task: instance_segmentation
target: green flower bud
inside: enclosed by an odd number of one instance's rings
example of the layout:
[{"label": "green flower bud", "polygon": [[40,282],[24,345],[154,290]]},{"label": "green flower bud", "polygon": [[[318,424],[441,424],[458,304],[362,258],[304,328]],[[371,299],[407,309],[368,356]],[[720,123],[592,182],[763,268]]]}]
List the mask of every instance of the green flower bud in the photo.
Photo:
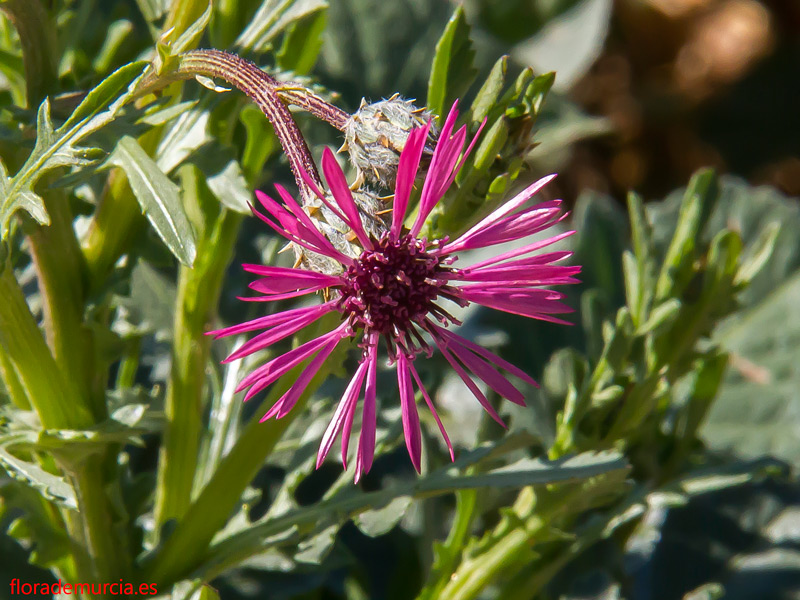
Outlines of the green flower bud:
[{"label": "green flower bud", "polygon": [[[360,109],[351,116],[345,125],[345,143],[340,150],[348,150],[352,162],[359,172],[358,182],[364,181],[392,190],[395,184],[400,155],[413,128],[424,126],[431,117],[431,112],[424,108],[417,108],[412,102],[395,94],[391,98],[370,104],[363,100]],[[439,131],[432,126],[426,146],[426,155],[431,156]]]}]

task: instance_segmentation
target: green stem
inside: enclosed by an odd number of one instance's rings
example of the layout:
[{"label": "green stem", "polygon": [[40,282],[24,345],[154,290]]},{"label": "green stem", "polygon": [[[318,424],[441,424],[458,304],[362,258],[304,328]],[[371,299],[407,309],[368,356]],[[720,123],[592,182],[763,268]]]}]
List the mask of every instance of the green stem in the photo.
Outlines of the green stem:
[{"label": "green stem", "polygon": [[450,580],[451,575],[456,568],[462,552],[469,538],[474,520],[478,513],[477,490],[470,489],[456,491],[456,508],[453,523],[447,538],[437,557],[427,585],[417,600],[435,600],[439,598],[442,591]]},{"label": "green stem", "polygon": [[[452,576],[448,584],[437,597],[438,600],[470,600],[478,597],[491,583],[496,581],[505,572],[519,570],[519,558],[530,554],[533,540],[550,526],[564,512],[570,510],[570,505],[592,491],[585,486],[592,486],[592,480],[588,480],[585,485],[574,485],[560,493],[547,493],[548,501],[542,502],[531,487],[524,488],[520,493],[514,507],[514,511],[521,519],[510,524],[506,519],[496,527],[492,537],[496,539],[488,550],[480,553],[462,562]],[[599,486],[600,476],[595,484]]]},{"label": "green stem", "polygon": [[106,417],[105,399],[101,388],[99,395],[93,388],[92,341],[90,331],[83,327],[85,263],[72,226],[72,215],[63,192],[53,191],[44,196],[45,206],[51,219],[50,226],[35,226],[29,235],[32,257],[37,271],[39,288],[43,298],[44,326],[48,344],[65,377],[74,382],[79,396],[92,413],[95,421],[100,421]]},{"label": "green stem", "polygon": [[[42,426],[47,429],[85,429],[94,423],[92,415],[83,402],[72,378],[62,375],[63,371],[55,361],[30,311],[10,265],[6,262],[0,273],[0,297],[4,298],[0,306],[0,345],[4,354],[4,362],[15,375],[18,387],[22,389],[39,416]],[[75,468],[72,477],[79,499],[80,513],[67,519],[71,537],[80,543],[85,540],[88,546],[87,551],[93,562],[90,573],[80,573],[93,580],[107,580],[122,571],[119,567],[120,546],[110,533],[112,521],[100,471],[96,464],[100,457],[92,457],[84,464]]]},{"label": "green stem", "polygon": [[126,544],[121,542],[115,534],[109,500],[104,488],[103,457],[99,455],[89,456],[77,469],[71,478],[77,493],[80,520],[87,548],[93,567],[95,580],[101,582],[127,578],[131,566],[125,551]]},{"label": "green stem", "polygon": [[12,362],[5,352],[0,352],[0,377],[3,381],[7,392],[11,400],[17,408],[24,410],[31,410],[32,408],[29,400],[25,392],[25,389],[21,382]]},{"label": "green stem", "polygon": [[142,342],[141,336],[134,336],[128,340],[127,347],[118,369],[117,378],[115,385],[117,390],[122,390],[131,388],[135,383],[136,372],[138,371]]},{"label": "green stem", "polygon": [[27,304],[11,267],[7,261],[0,273],[0,297],[4,299],[0,304],[0,345],[5,354],[5,363],[16,376],[16,385],[20,386],[38,415],[44,428],[61,428],[80,429],[92,424],[91,414],[81,399],[73,380],[63,376],[48,347]]},{"label": "green stem", "polygon": [[58,86],[56,30],[48,17],[47,13],[39,0],[4,0],[0,5],[0,9],[8,16],[18,33],[23,52],[27,91],[27,105],[32,108],[39,105],[46,96],[56,91]]},{"label": "green stem", "polygon": [[91,287],[90,292],[97,292],[106,281],[114,265],[122,254],[129,248],[133,240],[145,225],[146,221],[123,171],[115,168],[111,173],[89,228],[82,242]]},{"label": "green stem", "polygon": [[170,377],[168,382],[165,408],[167,420],[159,461],[158,481],[155,513],[157,526],[163,525],[167,520],[181,518],[189,506],[196,473],[203,427],[205,372],[208,363],[211,340],[205,333],[218,303],[224,272],[231,259],[242,216],[223,209],[207,237],[201,240],[194,268],[181,267],[180,271]]},{"label": "green stem", "polygon": [[221,48],[230,47],[235,40],[241,28],[242,23],[240,23],[242,15],[240,0],[217,0],[214,4],[214,10],[209,29],[211,44],[214,47]]}]

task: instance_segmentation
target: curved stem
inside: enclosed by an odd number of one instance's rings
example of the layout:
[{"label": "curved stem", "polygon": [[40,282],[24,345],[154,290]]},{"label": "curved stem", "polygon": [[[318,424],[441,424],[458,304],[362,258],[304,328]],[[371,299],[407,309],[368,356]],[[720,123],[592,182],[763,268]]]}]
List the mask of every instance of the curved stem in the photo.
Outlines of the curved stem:
[{"label": "curved stem", "polygon": [[342,130],[349,115],[302,87],[291,83],[279,82],[252,62],[230,53],[211,49],[187,51],[177,57],[176,64],[163,68],[161,73],[153,70],[143,78],[138,90],[139,94],[150,93],[177,79],[188,79],[198,76],[217,77],[236,87],[254,101],[270,121],[288,159],[296,181],[304,199],[315,197],[302,175],[306,173],[317,185],[322,186],[317,169],[307,145],[288,108],[281,98],[327,121]]}]

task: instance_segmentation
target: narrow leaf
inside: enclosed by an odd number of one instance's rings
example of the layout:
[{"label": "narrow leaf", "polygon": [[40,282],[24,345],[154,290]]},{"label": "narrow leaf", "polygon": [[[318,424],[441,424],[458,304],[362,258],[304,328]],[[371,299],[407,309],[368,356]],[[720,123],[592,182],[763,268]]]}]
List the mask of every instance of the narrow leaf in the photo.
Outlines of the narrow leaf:
[{"label": "narrow leaf", "polygon": [[193,264],[196,254],[196,242],[195,235],[181,201],[179,188],[161,171],[156,163],[151,159],[134,138],[126,136],[121,139],[108,159],[107,163],[119,167],[124,170],[143,211],[161,238],[178,260],[189,266]]},{"label": "narrow leaf", "polygon": [[428,86],[427,107],[442,119],[454,100],[465,93],[476,76],[477,72],[473,65],[475,53],[469,38],[470,30],[462,7],[458,6],[436,46],[436,51],[431,70]]}]

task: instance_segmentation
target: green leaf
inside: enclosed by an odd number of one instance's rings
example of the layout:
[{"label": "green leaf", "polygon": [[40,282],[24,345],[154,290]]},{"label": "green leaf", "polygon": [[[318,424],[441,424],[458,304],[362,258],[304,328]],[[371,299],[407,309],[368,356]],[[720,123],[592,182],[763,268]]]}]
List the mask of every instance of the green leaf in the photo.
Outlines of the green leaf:
[{"label": "green leaf", "polygon": [[383,507],[366,511],[356,516],[353,521],[356,526],[367,536],[374,537],[384,535],[390,531],[401,519],[412,502],[412,498],[408,496],[399,496],[391,501]]},{"label": "green leaf", "polygon": [[305,75],[312,70],[317,60],[322,45],[326,22],[326,6],[319,10],[308,14],[291,25],[288,29],[280,49],[276,54],[277,65],[282,69],[293,72],[298,75]]},{"label": "green leaf", "polygon": [[279,147],[278,141],[268,121],[262,112],[255,106],[246,105],[239,114],[239,119],[244,126],[247,133],[245,148],[240,162],[248,180],[253,181],[257,178],[269,156]]},{"label": "green leaf", "polygon": [[474,122],[480,122],[488,115],[490,110],[494,107],[499,97],[503,87],[507,70],[508,56],[503,56],[496,62],[485,81],[478,92],[471,106],[471,120]]},{"label": "green leaf", "polygon": [[17,512],[17,516],[9,525],[6,533],[10,538],[14,538],[24,549],[29,550],[28,561],[32,564],[48,569],[58,569],[67,572],[74,568],[71,555],[72,547],[69,537],[63,526],[61,519],[56,515],[50,502],[39,495],[37,491],[23,483],[5,477],[0,484],[0,522],[5,522]]},{"label": "green leaf", "polygon": [[707,169],[699,172],[693,176],[686,190],[674,236],[668,249],[658,279],[656,297],[662,299],[682,294],[692,275],[692,267],[698,253],[697,243],[719,196],[719,188],[716,176],[713,171]]},{"label": "green leaf", "polygon": [[106,162],[125,171],[133,191],[144,213],[158,234],[176,258],[185,265],[192,266],[196,255],[196,243],[195,234],[182,203],[178,186],[171,181],[141,147],[135,139],[126,135],[118,143]]},{"label": "green leaf", "polygon": [[163,173],[169,174],[189,156],[201,147],[213,140],[208,130],[210,115],[207,103],[201,103],[197,106],[184,111],[173,121],[164,133],[155,152],[156,164]]},{"label": "green leaf", "polygon": [[[66,123],[55,131],[50,114],[50,104],[48,98],[40,105],[37,116],[37,137],[33,151],[15,176],[10,179],[4,167],[0,164],[0,239],[5,239],[8,232],[8,223],[13,213],[19,209],[25,209],[41,224],[50,224],[40,196],[34,192],[35,183],[46,173],[60,167],[85,165],[93,161],[93,150],[77,146],[86,137],[112,121],[121,107],[130,97],[131,84],[143,73],[146,63],[138,62],[121,67],[91,91],[76,109]],[[117,98],[116,96],[128,84],[128,91]]]},{"label": "green leaf", "polygon": [[169,7],[169,0],[136,0],[139,9],[147,22],[152,23],[157,21],[165,15]]},{"label": "green leaf", "polygon": [[463,8],[459,6],[454,13],[437,44],[428,85],[427,107],[442,120],[449,110],[452,103],[466,92],[477,74],[473,64],[475,53],[470,40],[470,28],[466,20]]},{"label": "green leaf", "polygon": [[[110,105],[110,113],[107,120],[101,120],[99,124],[104,125],[114,117],[123,104],[130,99],[134,83],[143,73],[149,63],[145,61],[136,61],[121,67],[108,76],[97,86],[90,91],[64,124],[58,131],[58,135],[63,135],[68,131],[98,114],[102,110]],[[84,136],[98,129],[98,124],[90,121],[89,131],[82,132]],[[128,90],[123,96],[118,97],[123,90]]]},{"label": "green leaf", "polygon": [[192,581],[183,581],[175,585],[170,594],[171,600],[220,600],[219,593],[209,585],[199,580]]},{"label": "green leaf", "polygon": [[[0,464],[12,478],[23,483],[38,492],[43,497],[67,509],[78,510],[77,499],[74,488],[63,478],[46,471],[36,464],[23,460],[0,448]],[[9,439],[0,441],[4,445],[8,445]]]},{"label": "green leaf", "polygon": [[113,331],[123,337],[153,334],[157,342],[171,339],[174,321],[174,309],[176,301],[177,291],[173,280],[160,273],[146,262],[139,260],[133,269],[130,280],[130,295],[118,298],[116,302],[118,308],[116,319],[112,325]]},{"label": "green leaf", "polygon": [[203,174],[206,184],[216,198],[226,207],[241,214],[251,215],[249,205],[252,200],[252,190],[248,184],[241,166],[234,156],[234,151],[230,148],[217,145],[207,145],[192,156],[190,160]]},{"label": "green leaf", "polygon": [[795,434],[800,425],[800,416],[797,392],[800,387],[800,373],[797,369],[797,349],[800,338],[800,316],[797,309],[800,304],[800,270],[783,283],[777,283],[773,292],[757,305],[732,317],[716,338],[731,355],[731,365],[722,387],[718,401],[714,403],[702,431],[712,448],[732,452],[741,457],[776,456],[794,463],[800,459],[800,437]]},{"label": "green leaf", "polygon": [[196,44],[202,36],[211,19],[212,11],[212,2],[209,0],[207,7],[200,17],[181,33],[174,43],[170,43],[170,50],[173,55],[179,54],[188,49],[194,48]]},{"label": "green leaf", "polygon": [[264,0],[256,13],[252,18],[247,28],[241,33],[234,44],[242,54],[252,52],[259,53],[270,50],[270,42],[279,34],[295,22],[308,15],[327,8],[328,4],[327,0]]},{"label": "green leaf", "polygon": [[236,564],[244,558],[260,551],[281,533],[296,530],[309,530],[313,536],[336,523],[342,523],[352,516],[383,507],[400,498],[437,496],[457,490],[490,487],[520,487],[558,482],[575,481],[607,474],[614,474],[624,477],[628,470],[627,462],[617,453],[584,454],[553,461],[538,459],[522,459],[510,465],[483,473],[465,474],[460,470],[489,458],[513,440],[502,440],[498,446],[487,445],[465,454],[455,464],[436,471],[422,478],[403,481],[382,490],[366,493],[352,487],[343,488],[340,492],[315,504],[294,509],[235,534],[212,545],[207,564],[197,572],[203,573],[208,569],[214,574],[224,565]]}]

